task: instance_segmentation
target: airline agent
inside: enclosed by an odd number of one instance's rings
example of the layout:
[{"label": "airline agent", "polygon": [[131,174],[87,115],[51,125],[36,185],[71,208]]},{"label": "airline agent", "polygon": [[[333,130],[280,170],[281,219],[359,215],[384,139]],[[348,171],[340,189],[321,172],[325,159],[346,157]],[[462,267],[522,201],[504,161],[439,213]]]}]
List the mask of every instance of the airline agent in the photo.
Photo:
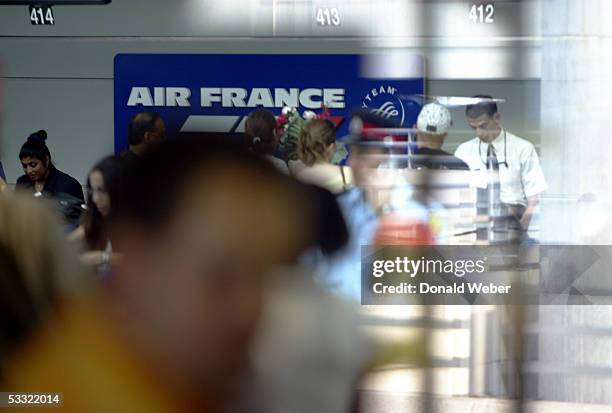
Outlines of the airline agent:
[{"label": "airline agent", "polygon": [[534,144],[507,131],[502,127],[497,106],[492,97],[487,95],[476,95],[483,101],[466,107],[466,115],[468,123],[476,133],[476,137],[460,145],[454,155],[466,162],[471,170],[476,171],[491,169],[498,169],[500,178],[500,195],[501,203],[507,208],[508,212],[518,218],[523,229],[527,231],[535,209],[539,202],[539,195],[548,188]]}]

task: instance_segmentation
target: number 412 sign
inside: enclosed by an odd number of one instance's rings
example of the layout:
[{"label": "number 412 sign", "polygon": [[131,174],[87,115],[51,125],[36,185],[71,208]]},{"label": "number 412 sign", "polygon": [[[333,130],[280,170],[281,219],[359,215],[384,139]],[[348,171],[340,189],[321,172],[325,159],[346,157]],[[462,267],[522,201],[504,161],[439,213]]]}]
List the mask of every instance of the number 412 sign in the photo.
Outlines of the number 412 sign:
[{"label": "number 412 sign", "polygon": [[468,16],[470,20],[474,23],[482,23],[489,24],[494,23],[495,19],[494,15],[495,13],[495,8],[494,4],[491,3],[487,4],[481,4],[479,5],[473,4],[470,9]]},{"label": "number 412 sign", "polygon": [[51,6],[29,6],[30,17],[30,21],[32,25],[55,25],[55,20]]}]

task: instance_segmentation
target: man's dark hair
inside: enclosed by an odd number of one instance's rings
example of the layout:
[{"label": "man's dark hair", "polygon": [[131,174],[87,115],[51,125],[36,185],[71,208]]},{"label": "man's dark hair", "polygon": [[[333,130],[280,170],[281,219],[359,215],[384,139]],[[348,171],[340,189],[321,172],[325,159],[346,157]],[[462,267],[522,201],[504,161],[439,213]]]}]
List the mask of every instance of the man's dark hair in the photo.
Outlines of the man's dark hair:
[{"label": "man's dark hair", "polygon": [[[206,173],[207,169],[216,169],[225,164],[228,169],[242,166],[249,171],[250,180],[274,182],[287,188],[285,192],[288,197],[296,197],[293,202],[302,211],[296,211],[295,223],[296,231],[303,231],[309,235],[311,245],[315,244],[330,252],[338,249],[347,241],[348,233],[339,208],[332,195],[326,197],[317,190],[302,184],[280,173],[266,160],[253,154],[242,145],[230,142],[222,136],[208,136],[206,140],[191,136],[179,135],[151,148],[142,158],[126,164],[120,186],[112,203],[110,219],[111,227],[118,227],[127,221],[149,230],[153,234],[162,230],[171,217],[188,181],[200,173]],[[336,232],[333,236],[325,232],[331,228]],[[193,190],[205,191],[210,190],[204,186]],[[254,211],[254,219],[257,219],[257,211]]]},{"label": "man's dark hair", "polygon": [[132,119],[129,125],[128,132],[128,143],[135,146],[141,144],[144,139],[145,133],[150,132],[154,129],[155,122],[162,117],[158,113],[154,112],[142,112],[135,115]]},{"label": "man's dark hair", "polygon": [[489,99],[489,101],[480,102],[476,104],[467,105],[465,114],[469,118],[476,118],[485,114],[491,117],[495,115],[498,111],[498,108],[496,102],[492,101],[492,96],[486,95],[476,95],[472,98]]},{"label": "man's dark hair", "polygon": [[[153,147],[142,157],[136,161],[128,163],[124,169],[120,187],[117,193],[117,200],[112,200],[111,221],[126,219],[151,228],[159,227],[169,217],[186,182],[199,172],[204,171],[213,163],[218,166],[220,162],[227,162],[233,166],[237,163],[246,165],[265,176],[271,175],[270,166],[266,161],[251,154],[242,146],[224,141],[219,136],[209,136],[206,140],[188,136],[178,136]],[[207,191],[205,187],[199,190]]]}]

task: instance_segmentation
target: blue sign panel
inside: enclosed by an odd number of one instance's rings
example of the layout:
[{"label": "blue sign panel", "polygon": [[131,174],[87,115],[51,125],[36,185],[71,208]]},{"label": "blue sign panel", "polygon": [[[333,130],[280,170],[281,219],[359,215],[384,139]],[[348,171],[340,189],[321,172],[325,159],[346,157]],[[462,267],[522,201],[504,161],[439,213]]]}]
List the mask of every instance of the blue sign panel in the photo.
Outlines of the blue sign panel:
[{"label": "blue sign panel", "polygon": [[418,101],[409,96],[424,94],[424,79],[420,73],[418,77],[385,79],[360,76],[360,55],[284,55],[154,54],[118,54],[114,61],[115,149],[119,153],[127,148],[127,132],[130,119],[140,111],[153,111],[159,113],[165,121],[169,135],[179,133],[226,133],[234,135],[244,131],[244,122],[247,115],[256,108],[266,108],[278,116],[284,106],[297,107],[299,111],[312,110],[318,113],[323,103],[329,108],[339,137],[347,135],[348,119],[354,108],[366,107],[399,124],[409,126],[414,124],[420,108]]}]

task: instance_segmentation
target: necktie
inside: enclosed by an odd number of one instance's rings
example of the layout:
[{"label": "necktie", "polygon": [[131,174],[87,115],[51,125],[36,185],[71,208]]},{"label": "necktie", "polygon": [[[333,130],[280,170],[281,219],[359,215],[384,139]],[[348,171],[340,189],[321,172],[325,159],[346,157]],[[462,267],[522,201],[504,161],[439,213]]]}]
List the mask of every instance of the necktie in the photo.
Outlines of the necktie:
[{"label": "necktie", "polygon": [[490,170],[497,170],[499,169],[499,165],[495,150],[492,144],[488,144],[487,151],[487,169]]},{"label": "necktie", "polygon": [[478,189],[477,194],[477,199],[478,205],[477,210],[477,214],[488,218],[488,223],[477,229],[477,239],[484,240],[493,241],[500,235],[494,232],[495,220],[501,213],[500,185],[499,180],[499,164],[495,150],[492,144],[488,144],[487,149],[486,168],[488,172],[488,182],[487,187]]}]

